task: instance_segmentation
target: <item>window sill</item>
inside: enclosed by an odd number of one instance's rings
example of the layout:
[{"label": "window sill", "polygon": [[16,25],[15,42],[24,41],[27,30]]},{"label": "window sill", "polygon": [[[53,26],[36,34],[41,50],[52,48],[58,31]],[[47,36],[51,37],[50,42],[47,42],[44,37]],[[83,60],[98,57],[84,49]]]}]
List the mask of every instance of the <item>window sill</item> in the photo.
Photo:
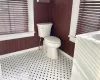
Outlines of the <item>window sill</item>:
[{"label": "window sill", "polygon": [[30,37],[34,36],[35,31],[34,33],[33,31],[31,32],[20,33],[14,34],[2,35],[0,35],[0,41],[9,40],[13,39],[17,39],[21,38]]},{"label": "window sill", "polygon": [[70,41],[74,43],[75,43],[76,37],[74,36],[69,36],[71,35],[68,36]]},{"label": "window sill", "polygon": [[76,38],[72,37],[71,36],[69,40],[74,43],[75,43]]}]

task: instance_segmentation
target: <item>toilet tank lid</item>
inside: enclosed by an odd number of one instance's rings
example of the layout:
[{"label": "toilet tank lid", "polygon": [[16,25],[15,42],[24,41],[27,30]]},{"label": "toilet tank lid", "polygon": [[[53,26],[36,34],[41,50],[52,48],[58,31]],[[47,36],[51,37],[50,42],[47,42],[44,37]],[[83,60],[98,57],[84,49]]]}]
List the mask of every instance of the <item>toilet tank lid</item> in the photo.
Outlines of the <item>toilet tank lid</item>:
[{"label": "toilet tank lid", "polygon": [[56,37],[52,36],[48,36],[47,38],[46,36],[44,40],[48,42],[56,44],[57,42],[58,44],[61,43],[60,39]]}]

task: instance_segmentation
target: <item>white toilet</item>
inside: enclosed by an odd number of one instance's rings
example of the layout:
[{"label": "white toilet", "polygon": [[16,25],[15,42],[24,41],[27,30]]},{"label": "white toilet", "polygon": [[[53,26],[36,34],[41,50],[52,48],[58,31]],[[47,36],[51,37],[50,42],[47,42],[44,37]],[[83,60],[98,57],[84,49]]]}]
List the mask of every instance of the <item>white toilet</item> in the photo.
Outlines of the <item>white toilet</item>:
[{"label": "white toilet", "polygon": [[37,23],[38,29],[38,33],[39,37],[40,37],[44,38],[43,45],[46,50],[47,53],[46,54],[49,58],[54,59],[58,59],[58,49],[61,45],[61,42],[59,38],[52,36],[50,36],[51,30],[51,28],[53,24],[51,23],[39,23],[38,25]]}]

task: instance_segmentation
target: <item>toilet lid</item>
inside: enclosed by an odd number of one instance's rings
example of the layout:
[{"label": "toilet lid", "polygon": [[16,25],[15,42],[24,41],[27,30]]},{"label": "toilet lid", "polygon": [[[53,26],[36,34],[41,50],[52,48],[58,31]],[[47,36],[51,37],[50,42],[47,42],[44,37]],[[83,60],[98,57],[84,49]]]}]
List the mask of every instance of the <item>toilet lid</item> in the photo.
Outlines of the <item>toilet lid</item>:
[{"label": "toilet lid", "polygon": [[56,43],[60,43],[60,39],[56,37],[52,36],[47,36],[49,37],[45,37],[45,41],[56,44]]}]

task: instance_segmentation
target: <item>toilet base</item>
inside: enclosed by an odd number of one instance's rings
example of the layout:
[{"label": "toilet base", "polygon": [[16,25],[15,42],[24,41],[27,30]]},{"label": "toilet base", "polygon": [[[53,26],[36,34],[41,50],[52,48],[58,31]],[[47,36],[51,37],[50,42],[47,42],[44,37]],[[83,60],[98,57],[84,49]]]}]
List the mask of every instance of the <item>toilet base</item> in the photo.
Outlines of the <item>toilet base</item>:
[{"label": "toilet base", "polygon": [[47,57],[48,57],[52,59],[58,59],[58,49],[57,48],[53,48],[49,47],[48,49],[47,47]]}]

